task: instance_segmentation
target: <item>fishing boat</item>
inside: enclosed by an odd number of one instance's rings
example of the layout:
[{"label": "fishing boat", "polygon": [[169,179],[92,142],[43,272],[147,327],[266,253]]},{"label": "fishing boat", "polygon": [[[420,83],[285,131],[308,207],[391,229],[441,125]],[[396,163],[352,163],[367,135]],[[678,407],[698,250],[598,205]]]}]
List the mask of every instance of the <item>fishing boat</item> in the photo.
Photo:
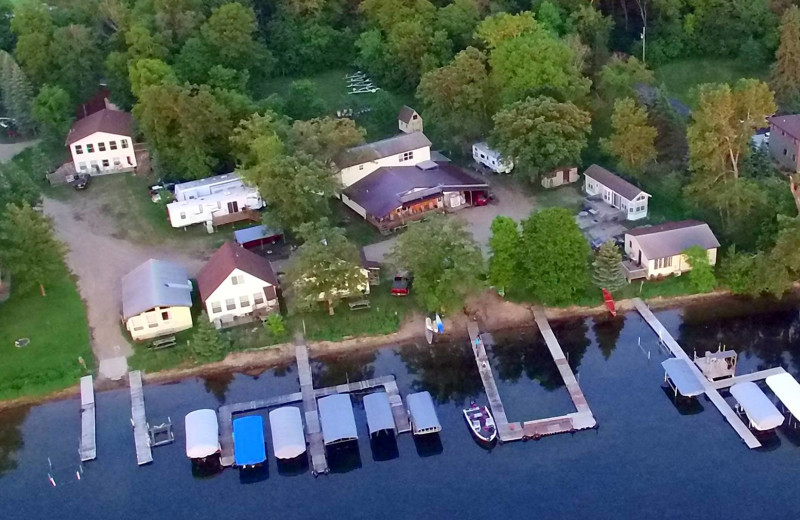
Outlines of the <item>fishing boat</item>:
[{"label": "fishing boat", "polygon": [[495,422],[487,406],[478,406],[475,402],[471,402],[469,408],[463,410],[464,416],[474,436],[481,442],[490,443],[496,439],[497,433]]}]

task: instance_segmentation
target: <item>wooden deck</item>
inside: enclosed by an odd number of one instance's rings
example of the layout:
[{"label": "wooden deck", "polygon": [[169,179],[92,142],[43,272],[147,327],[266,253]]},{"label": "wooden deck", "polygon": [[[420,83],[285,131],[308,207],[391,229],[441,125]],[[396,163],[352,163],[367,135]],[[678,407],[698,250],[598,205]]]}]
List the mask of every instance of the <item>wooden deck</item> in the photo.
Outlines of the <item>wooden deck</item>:
[{"label": "wooden deck", "polygon": [[722,397],[715,386],[702,373],[677,342],[654,315],[644,302],[639,298],[634,298],[633,302],[637,310],[658,336],[660,340],[672,353],[677,358],[684,359],[702,385],[707,396],[749,448],[757,448],[762,445],[740,418]]},{"label": "wooden deck", "polygon": [[141,373],[140,371],[131,371],[129,374],[129,380],[131,400],[131,416],[137,460],[138,465],[144,465],[152,462],[153,460],[146,417]]},{"label": "wooden deck", "polygon": [[96,459],[96,446],[95,399],[93,385],[93,377],[90,375],[81,378],[80,382],[81,398],[81,437],[79,450],[81,461],[84,462]]}]

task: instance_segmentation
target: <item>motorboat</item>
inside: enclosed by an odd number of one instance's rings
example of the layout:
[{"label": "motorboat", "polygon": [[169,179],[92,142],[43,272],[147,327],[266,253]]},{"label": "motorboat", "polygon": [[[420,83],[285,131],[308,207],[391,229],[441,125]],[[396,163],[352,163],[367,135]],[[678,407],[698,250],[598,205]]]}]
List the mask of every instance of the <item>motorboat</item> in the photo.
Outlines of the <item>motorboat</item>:
[{"label": "motorboat", "polygon": [[471,402],[469,408],[463,410],[464,416],[472,432],[476,439],[482,442],[489,443],[493,442],[496,438],[497,434],[496,424],[487,406],[478,406],[475,402]]}]

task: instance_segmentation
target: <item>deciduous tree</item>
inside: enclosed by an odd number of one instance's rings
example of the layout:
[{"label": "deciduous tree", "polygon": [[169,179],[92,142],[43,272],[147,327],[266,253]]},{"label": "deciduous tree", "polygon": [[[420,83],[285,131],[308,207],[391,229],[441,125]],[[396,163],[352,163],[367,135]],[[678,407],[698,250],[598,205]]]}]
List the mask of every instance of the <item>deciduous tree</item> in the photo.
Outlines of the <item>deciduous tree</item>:
[{"label": "deciduous tree", "polygon": [[634,88],[637,84],[652,85],[656,82],[653,73],[644,64],[635,57],[631,56],[626,59],[614,56],[601,69],[598,76],[598,90],[605,99],[610,101],[623,97],[635,97],[637,94]]},{"label": "deciduous tree", "polygon": [[618,246],[612,241],[607,241],[601,245],[595,254],[593,264],[592,281],[598,288],[605,289],[611,292],[617,291],[626,285],[627,281],[622,266],[622,256]]},{"label": "deciduous tree", "polygon": [[33,102],[32,114],[40,129],[46,137],[56,142],[63,140],[67,134],[74,118],[72,110],[73,106],[68,93],[58,86],[44,85],[41,89]]},{"label": "deciduous tree", "polygon": [[72,99],[77,102],[81,102],[94,94],[97,88],[99,75],[102,62],[99,45],[92,31],[86,26],[73,24],[56,29],[53,33],[53,40],[50,46],[50,52],[56,73],[53,77],[53,81],[69,93]]},{"label": "deciduous tree", "polygon": [[716,280],[713,269],[709,262],[706,250],[700,246],[692,246],[683,251],[692,269],[688,275],[689,282],[693,290],[697,292],[708,292],[713,290]]},{"label": "deciduous tree", "polygon": [[364,142],[365,130],[361,128],[350,118],[342,118],[324,117],[306,121],[296,120],[293,124],[289,133],[289,140],[293,149],[303,152],[328,165],[332,165],[335,157],[345,150]]},{"label": "deciduous tree", "polygon": [[612,135],[607,139],[601,140],[601,144],[606,151],[617,159],[624,170],[634,175],[640,174],[645,166],[656,158],[657,153],[655,145],[657,130],[648,124],[648,118],[647,111],[630,98],[625,98],[615,101],[612,119]]},{"label": "deciduous tree", "polygon": [[307,120],[322,116],[326,112],[326,107],[324,102],[318,93],[313,82],[307,79],[292,82],[287,93],[285,103],[285,112],[289,117],[299,120]]},{"label": "deciduous tree", "polygon": [[775,97],[781,105],[798,108],[797,104],[800,103],[800,7],[794,5],[785,10],[781,20],[780,31],[780,43],[776,53],[776,60],[773,65],[770,85],[775,93]]},{"label": "deciduous tree", "polygon": [[497,216],[491,223],[491,236],[489,240],[489,246],[491,253],[489,261],[489,279],[491,284],[498,288],[499,292],[504,293],[506,288],[513,286],[517,282],[520,239],[519,227],[516,221],[507,216]]}]

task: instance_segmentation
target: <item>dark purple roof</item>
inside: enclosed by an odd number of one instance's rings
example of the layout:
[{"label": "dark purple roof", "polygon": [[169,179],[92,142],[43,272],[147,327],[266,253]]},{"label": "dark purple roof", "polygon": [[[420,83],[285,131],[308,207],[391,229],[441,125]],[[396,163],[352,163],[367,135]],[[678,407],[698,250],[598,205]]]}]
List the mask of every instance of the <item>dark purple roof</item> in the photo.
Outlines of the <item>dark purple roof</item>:
[{"label": "dark purple roof", "polygon": [[773,116],[768,118],[771,123],[791,136],[796,139],[800,139],[800,114],[790,114],[792,115]]},{"label": "dark purple roof", "polygon": [[427,162],[423,163],[434,167],[424,170],[417,166],[401,166],[380,168],[344,190],[344,194],[362,207],[372,216],[380,218],[406,203],[446,191],[458,191],[466,188],[478,190],[489,188],[486,183],[473,177],[459,167],[447,162]]}]

